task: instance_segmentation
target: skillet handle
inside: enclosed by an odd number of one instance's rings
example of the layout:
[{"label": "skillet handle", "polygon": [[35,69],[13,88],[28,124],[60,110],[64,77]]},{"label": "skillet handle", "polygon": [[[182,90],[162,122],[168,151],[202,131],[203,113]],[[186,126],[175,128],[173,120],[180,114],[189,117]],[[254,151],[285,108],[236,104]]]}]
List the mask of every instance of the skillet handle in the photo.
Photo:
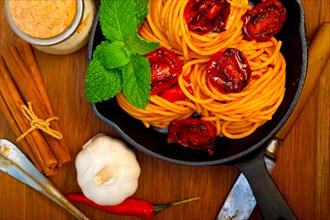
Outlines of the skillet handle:
[{"label": "skillet handle", "polygon": [[262,150],[255,155],[250,158],[245,159],[235,163],[234,166],[238,168],[246,177],[250,185],[257,202],[257,204],[261,212],[264,219],[269,220],[291,220],[296,219],[296,217],[276,186],[267,170],[266,166],[264,162],[264,151]]}]

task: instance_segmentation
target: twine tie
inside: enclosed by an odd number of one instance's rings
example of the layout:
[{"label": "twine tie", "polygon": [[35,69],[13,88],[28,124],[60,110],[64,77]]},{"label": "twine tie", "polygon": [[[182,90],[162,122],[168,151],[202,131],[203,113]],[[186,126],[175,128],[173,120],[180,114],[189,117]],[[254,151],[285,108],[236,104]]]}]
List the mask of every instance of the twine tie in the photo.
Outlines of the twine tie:
[{"label": "twine tie", "polygon": [[39,129],[43,131],[48,134],[57,139],[61,139],[62,138],[62,134],[59,132],[51,128],[50,127],[50,122],[54,120],[58,120],[58,117],[54,116],[49,118],[45,120],[40,119],[34,112],[33,109],[31,102],[28,102],[28,106],[24,105],[21,106],[21,110],[26,119],[30,122],[30,126],[32,126],[27,130],[20,136],[15,140],[18,142],[19,142],[26,137],[26,135],[36,129]]}]

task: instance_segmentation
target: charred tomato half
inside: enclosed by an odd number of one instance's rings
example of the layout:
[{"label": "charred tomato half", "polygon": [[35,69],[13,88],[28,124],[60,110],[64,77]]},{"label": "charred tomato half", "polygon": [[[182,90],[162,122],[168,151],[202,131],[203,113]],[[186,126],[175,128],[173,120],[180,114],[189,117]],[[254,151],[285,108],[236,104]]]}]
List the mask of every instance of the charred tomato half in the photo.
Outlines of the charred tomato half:
[{"label": "charred tomato half", "polygon": [[250,10],[247,11],[242,17],[244,24],[242,29],[245,36],[248,40],[264,41],[268,40],[278,33],[281,29],[286,19],[287,13],[285,8],[279,0],[268,0],[262,2],[258,4]]},{"label": "charred tomato half", "polygon": [[151,83],[152,87],[151,91],[151,95],[159,95],[164,91],[168,89],[177,82],[178,78],[182,71],[182,65],[177,55],[173,52],[163,47],[161,47],[156,50],[145,55],[148,59],[150,63],[151,71]]},{"label": "charred tomato half", "polygon": [[214,55],[210,59],[207,64],[207,76],[210,82],[219,92],[226,93],[234,93],[242,91],[248,84],[249,80],[251,76],[251,70],[248,62],[242,52],[236,49],[232,48],[227,49],[219,52]]},{"label": "charred tomato half", "polygon": [[214,32],[221,32],[225,30],[227,22],[230,12],[230,4],[225,0],[189,0],[185,8],[184,13],[185,19],[189,30],[198,34],[203,35],[211,31]]},{"label": "charred tomato half", "polygon": [[213,147],[215,143],[216,135],[216,130],[214,126],[210,122],[197,118],[187,118],[180,120],[176,119],[171,122],[168,128],[168,134],[167,139],[168,143],[177,143],[185,147],[190,147],[188,148],[206,151],[213,156]]}]

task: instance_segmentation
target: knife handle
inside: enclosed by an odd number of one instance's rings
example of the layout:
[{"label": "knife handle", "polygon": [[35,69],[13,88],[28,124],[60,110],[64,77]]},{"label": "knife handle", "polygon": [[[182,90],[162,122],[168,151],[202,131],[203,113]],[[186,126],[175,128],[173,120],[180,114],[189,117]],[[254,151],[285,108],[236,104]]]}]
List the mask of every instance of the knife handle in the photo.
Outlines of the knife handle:
[{"label": "knife handle", "polygon": [[309,45],[308,52],[308,65],[307,72],[305,80],[304,85],[297,103],[293,111],[288,119],[283,126],[269,143],[265,151],[265,154],[270,157],[274,160],[276,160],[276,153],[282,142],[286,137],[295,123],[302,110],[303,109],[317,84],[329,59],[330,53],[330,43],[328,38],[330,31],[330,22],[323,22],[320,26],[313,37]]},{"label": "knife handle", "polygon": [[275,136],[277,139],[284,140],[290,131],[298,117],[301,111],[307,102],[313,90],[316,86],[323,71],[329,59],[330,53],[330,43],[329,39],[330,27],[330,22],[323,22],[320,26],[314,36],[309,45],[308,54],[308,65],[307,72],[302,92],[301,91],[300,97],[294,109],[289,118],[284,125]]},{"label": "knife handle", "polygon": [[277,158],[276,154],[278,150],[282,143],[282,140],[279,139],[274,137],[274,138],[271,139],[267,145],[267,146],[264,153],[266,154],[264,155],[270,158],[275,162]]}]

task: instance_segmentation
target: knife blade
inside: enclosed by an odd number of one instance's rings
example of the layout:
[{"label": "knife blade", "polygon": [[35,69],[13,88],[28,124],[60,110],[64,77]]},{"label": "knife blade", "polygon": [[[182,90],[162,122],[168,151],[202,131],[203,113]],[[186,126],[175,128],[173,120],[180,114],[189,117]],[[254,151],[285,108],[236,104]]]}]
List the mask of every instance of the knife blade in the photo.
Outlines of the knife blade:
[{"label": "knife blade", "polygon": [[86,216],[66,199],[55,187],[47,178],[43,176],[21,151],[12,143],[9,141],[4,139],[0,139],[0,170],[4,172],[22,182],[30,186],[44,195],[68,211],[74,216],[78,219],[87,220],[90,219]]},{"label": "knife blade", "polygon": [[[271,172],[275,165],[276,157],[276,153],[281,143],[285,138],[293,126],[298,116],[308,100],[310,95],[314,89],[329,59],[330,51],[329,42],[327,38],[330,31],[330,22],[325,22],[320,25],[309,45],[308,58],[308,68],[304,86],[297,104],[291,115],[281,130],[277,133],[275,138],[271,140],[266,149],[264,159],[268,171]],[[233,219],[244,220],[248,219],[257,204],[251,188],[247,180],[243,174],[240,174],[237,180],[228,195],[216,219],[217,220],[229,220]]]},{"label": "knife blade", "polygon": [[[228,220],[237,219],[241,220],[248,219],[257,204],[255,199],[251,188],[245,176],[241,173],[240,173],[235,183],[225,201],[223,206],[220,211],[216,219],[217,220]],[[281,140],[274,138],[269,143],[265,152],[264,161],[266,166],[269,173],[273,170],[276,160],[276,153],[281,143]]]}]

